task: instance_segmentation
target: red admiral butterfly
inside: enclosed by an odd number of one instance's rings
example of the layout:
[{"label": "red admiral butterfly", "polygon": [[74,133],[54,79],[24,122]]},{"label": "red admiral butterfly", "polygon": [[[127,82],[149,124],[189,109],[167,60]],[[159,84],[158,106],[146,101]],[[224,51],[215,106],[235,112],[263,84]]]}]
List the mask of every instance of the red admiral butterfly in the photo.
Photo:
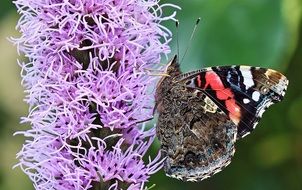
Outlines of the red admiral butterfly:
[{"label": "red admiral butterfly", "polygon": [[242,138],[249,134],[256,126],[262,115],[269,106],[282,100],[288,85],[288,81],[285,76],[274,70],[257,67],[243,66],[223,66],[207,68],[183,74],[180,70],[176,55],[166,69],[167,76],[162,77],[158,84],[156,92],[156,104],[155,108],[159,114],[157,126],[157,135],[161,145],[161,150],[166,159],[164,165],[164,169],[167,175],[185,181],[200,181],[218,172],[229,164],[235,151],[234,145],[237,140]]}]

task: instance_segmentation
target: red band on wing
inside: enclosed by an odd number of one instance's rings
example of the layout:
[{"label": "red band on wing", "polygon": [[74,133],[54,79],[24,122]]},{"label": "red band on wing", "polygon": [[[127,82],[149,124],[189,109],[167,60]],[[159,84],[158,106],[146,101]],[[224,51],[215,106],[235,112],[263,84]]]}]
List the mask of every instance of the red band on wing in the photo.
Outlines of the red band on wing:
[{"label": "red band on wing", "polygon": [[224,86],[220,79],[220,78],[215,72],[209,71],[210,72],[206,72],[205,77],[206,81],[205,88],[209,85],[215,90],[219,90],[224,89]]},{"label": "red band on wing", "polygon": [[201,87],[201,76],[199,74],[197,77],[197,83],[198,87]]},{"label": "red band on wing", "polygon": [[229,88],[226,88],[222,90],[218,90],[216,93],[218,99],[222,100],[226,100],[231,98],[232,100],[234,97],[234,95]]},{"label": "red band on wing", "polygon": [[[206,72],[205,76],[206,82],[204,89],[206,89],[209,85],[210,87],[210,88],[216,92],[216,95],[217,99],[218,99],[225,102],[226,109],[228,110],[230,119],[236,124],[238,124],[241,116],[240,109],[239,105],[237,105],[235,99],[234,100],[234,95],[230,88],[225,88],[220,78],[215,72],[211,71],[207,72]],[[198,84],[199,84],[200,78],[200,76],[198,76],[197,79]]]},{"label": "red band on wing", "polygon": [[235,99],[229,99],[225,101],[225,103],[226,107],[229,112],[229,116],[234,123],[237,124],[239,123],[241,115],[240,108],[237,104],[236,105]]}]

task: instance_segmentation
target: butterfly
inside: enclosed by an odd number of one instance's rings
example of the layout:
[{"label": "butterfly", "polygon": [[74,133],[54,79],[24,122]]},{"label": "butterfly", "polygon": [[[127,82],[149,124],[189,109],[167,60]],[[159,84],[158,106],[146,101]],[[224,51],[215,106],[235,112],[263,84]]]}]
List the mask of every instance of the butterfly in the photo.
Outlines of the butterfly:
[{"label": "butterfly", "polygon": [[220,171],[230,163],[235,151],[235,142],[243,138],[254,130],[262,115],[269,106],[282,100],[284,96],[289,82],[286,77],[277,71],[270,69],[248,66],[221,66],[205,68],[199,70],[186,73],[181,72],[176,55],[170,62],[166,69],[166,75],[161,78],[156,88],[155,101],[155,108],[158,113],[158,118],[156,132],[161,145],[161,152],[165,156],[164,169],[168,176],[185,181],[200,181],[211,176]]}]

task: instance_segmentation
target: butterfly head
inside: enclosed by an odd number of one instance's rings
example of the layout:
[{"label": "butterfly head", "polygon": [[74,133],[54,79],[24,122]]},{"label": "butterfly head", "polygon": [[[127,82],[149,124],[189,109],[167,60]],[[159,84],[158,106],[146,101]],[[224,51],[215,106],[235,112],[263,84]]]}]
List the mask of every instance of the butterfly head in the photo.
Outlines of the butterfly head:
[{"label": "butterfly head", "polygon": [[171,60],[167,66],[166,71],[165,69],[165,73],[171,77],[173,77],[177,76],[181,74],[180,67],[178,60],[178,59],[177,55],[175,55],[172,60]]}]

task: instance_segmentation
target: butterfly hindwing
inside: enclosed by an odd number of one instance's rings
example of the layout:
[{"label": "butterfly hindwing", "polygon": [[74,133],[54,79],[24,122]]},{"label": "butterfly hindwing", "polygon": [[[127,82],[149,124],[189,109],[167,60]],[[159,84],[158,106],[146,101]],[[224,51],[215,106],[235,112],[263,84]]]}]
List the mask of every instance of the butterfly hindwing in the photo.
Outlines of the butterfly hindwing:
[{"label": "butterfly hindwing", "polygon": [[162,89],[158,95],[161,102],[157,108],[159,114],[157,126],[157,136],[161,144],[161,154],[165,157],[164,168],[166,175],[185,181],[200,181],[211,176],[220,171],[230,163],[235,151],[235,146],[237,131],[237,127],[221,109],[201,90],[191,88],[189,89],[177,82],[173,83],[173,79],[166,77],[159,85],[157,90]]},{"label": "butterfly hindwing", "polygon": [[226,113],[229,117],[238,127],[238,132],[237,139],[242,138],[251,132],[256,126],[265,110],[271,105],[282,100],[288,85],[288,81],[285,76],[275,70],[256,67],[242,66],[220,66],[218,67],[213,67],[182,74],[175,80],[177,80],[185,85],[189,88],[194,88],[202,90],[206,94],[207,94],[212,101],[216,103],[218,107]]}]

